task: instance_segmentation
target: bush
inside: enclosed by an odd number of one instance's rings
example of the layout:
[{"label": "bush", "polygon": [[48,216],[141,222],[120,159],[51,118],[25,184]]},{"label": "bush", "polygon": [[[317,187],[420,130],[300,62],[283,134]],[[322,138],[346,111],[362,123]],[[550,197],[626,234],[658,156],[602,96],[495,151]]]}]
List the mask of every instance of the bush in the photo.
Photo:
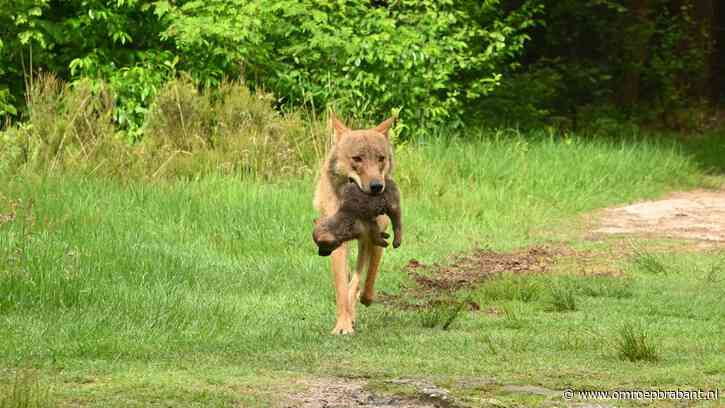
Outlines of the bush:
[{"label": "bush", "polygon": [[188,76],[166,84],[156,97],[151,107],[145,126],[146,137],[141,146],[145,150],[166,156],[157,160],[144,160],[150,163],[171,161],[171,155],[176,156],[169,165],[176,169],[165,169],[171,173],[186,172],[196,173],[219,169],[249,173],[264,177],[280,174],[297,175],[312,172],[325,150],[329,132],[325,124],[310,117],[305,120],[300,112],[281,113],[273,108],[274,97],[260,90],[253,92],[240,81],[224,81],[215,89],[200,92]]},{"label": "bush", "polygon": [[[369,121],[400,108],[402,121],[413,131],[441,125],[459,126],[468,102],[477,100],[497,86],[502,68],[513,61],[528,38],[522,31],[533,24],[533,17],[539,10],[533,0],[525,1],[521,7],[506,11],[499,0],[476,2],[417,0],[392,1],[236,0],[221,2],[178,1],[68,1],[62,3],[33,0],[0,9],[0,24],[8,28],[7,43],[0,43],[0,77],[11,85],[8,90],[0,89],[0,115],[16,112],[18,96],[22,95],[24,75],[38,66],[67,80],[88,77],[108,83],[116,98],[114,120],[132,142],[141,139],[141,126],[155,93],[179,71],[188,72],[196,83],[206,89],[218,87],[227,77],[247,79],[253,88],[265,87],[281,98],[275,102],[289,109],[304,105],[319,112],[331,104],[351,119]],[[32,58],[35,67],[23,65]]]},{"label": "bush", "polygon": [[51,75],[38,77],[31,88],[27,122],[11,127],[0,133],[0,162],[5,164],[1,171],[9,172],[31,169],[43,171],[65,170],[125,177],[195,177],[201,174],[221,171],[246,174],[255,177],[269,177],[279,174],[292,175],[311,174],[326,150],[329,134],[325,122],[296,111],[283,114],[274,108],[272,96],[261,91],[252,92],[241,82],[223,81],[217,89],[200,91],[187,75],[166,83],[152,100],[142,129],[146,136],[140,143],[129,144],[112,119],[115,96],[102,82],[81,81],[71,87]]},{"label": "bush", "polygon": [[554,69],[547,66],[510,75],[502,80],[500,86],[493,91],[488,97],[481,100],[476,109],[477,113],[475,120],[488,127],[513,127],[529,129],[540,127],[550,122],[552,115],[560,116],[564,113],[556,108],[558,100],[564,88],[562,75]]},{"label": "bush", "polygon": [[37,77],[32,81],[28,95],[28,122],[8,129],[3,134],[0,154],[7,163],[6,169],[19,166],[52,170],[66,166],[81,167],[102,166],[105,157],[116,153],[123,146],[112,137],[115,129],[112,123],[113,97],[106,87],[102,85],[94,88],[89,81],[81,81],[71,87],[51,74],[47,74]]}]

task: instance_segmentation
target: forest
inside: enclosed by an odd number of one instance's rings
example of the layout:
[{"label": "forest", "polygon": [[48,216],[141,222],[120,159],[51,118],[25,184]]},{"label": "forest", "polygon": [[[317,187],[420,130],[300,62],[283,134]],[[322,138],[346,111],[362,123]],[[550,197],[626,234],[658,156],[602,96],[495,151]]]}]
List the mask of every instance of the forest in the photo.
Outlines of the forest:
[{"label": "forest", "polygon": [[113,124],[130,144],[142,140],[148,114],[158,93],[172,79],[187,78],[199,90],[216,90],[226,81],[242,80],[246,86],[272,94],[275,110],[303,109],[318,113],[332,108],[351,118],[363,121],[393,113],[401,117],[399,132],[408,136],[467,126],[534,128],[548,126],[566,130],[584,129],[604,123],[635,123],[642,126],[699,132],[717,125],[723,85],[721,73],[725,58],[721,43],[725,36],[723,5],[713,0],[443,0],[372,0],[358,1],[288,0],[172,1],[104,0],[5,0],[0,8],[0,115],[6,125],[29,120],[30,88],[37,77],[50,74],[72,87],[89,80],[94,93],[111,92]]}]

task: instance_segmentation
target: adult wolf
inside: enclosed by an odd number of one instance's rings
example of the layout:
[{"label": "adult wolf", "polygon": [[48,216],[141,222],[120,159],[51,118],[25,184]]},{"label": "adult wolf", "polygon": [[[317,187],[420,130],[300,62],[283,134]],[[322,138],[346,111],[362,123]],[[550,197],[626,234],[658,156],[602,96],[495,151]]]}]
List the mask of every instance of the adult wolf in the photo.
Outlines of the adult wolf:
[{"label": "adult wolf", "polygon": [[[341,188],[348,182],[355,182],[363,192],[373,195],[384,192],[386,178],[392,175],[393,165],[392,147],[389,140],[389,130],[395,119],[391,117],[372,129],[349,130],[333,113],[330,118],[333,131],[333,145],[321,168],[313,204],[323,218],[336,213],[339,207]],[[354,273],[348,283],[348,247],[347,242],[331,253],[331,266],[336,294],[336,322],[332,335],[354,333],[353,325],[356,317],[356,306],[358,298],[366,307],[372,303],[374,296],[374,285],[378,272],[384,248],[374,245],[369,232],[367,230],[358,240],[358,255]],[[388,217],[383,215],[376,218],[381,231],[385,231],[389,222]],[[368,268],[362,295],[359,290],[360,278],[364,268]]]}]

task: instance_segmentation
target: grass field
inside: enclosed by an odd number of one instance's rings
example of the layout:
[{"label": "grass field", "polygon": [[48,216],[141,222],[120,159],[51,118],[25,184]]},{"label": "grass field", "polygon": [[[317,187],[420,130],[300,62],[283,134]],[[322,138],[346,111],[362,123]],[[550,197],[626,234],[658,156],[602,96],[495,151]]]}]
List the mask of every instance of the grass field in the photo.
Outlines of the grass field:
[{"label": "grass field", "polygon": [[[724,324],[725,252],[685,252],[668,242],[642,243],[639,255],[594,260],[622,273],[598,277],[581,274],[574,263],[560,263],[551,273],[511,276],[506,274],[455,295],[477,301],[482,311],[462,311],[446,330],[426,324],[426,313],[378,304],[361,309],[356,335],[336,338],[328,334],[334,323],[334,297],[327,259],[318,257],[311,239],[313,179],[287,178],[273,183],[213,175],[194,182],[141,182],[78,176],[24,176],[8,177],[0,189],[0,407],[39,406],[263,406],[284,402],[286,394],[302,390],[305,379],[323,377],[363,377],[379,393],[407,393],[408,389],[384,381],[397,378],[424,378],[448,389],[462,406],[563,406],[562,398],[506,391],[502,385],[534,385],[552,389],[714,389],[725,384]],[[396,176],[402,192],[406,232],[402,248],[386,252],[377,289],[394,295],[411,282],[402,268],[411,258],[427,264],[446,261],[450,255],[481,245],[500,252],[545,243],[604,252],[621,246],[621,240],[584,241],[585,214],[602,207],[720,182],[678,145],[642,141],[598,142],[575,138],[560,140],[499,135],[470,142],[443,141],[402,145],[398,150]],[[657,401],[660,406],[675,406],[675,401]]]}]

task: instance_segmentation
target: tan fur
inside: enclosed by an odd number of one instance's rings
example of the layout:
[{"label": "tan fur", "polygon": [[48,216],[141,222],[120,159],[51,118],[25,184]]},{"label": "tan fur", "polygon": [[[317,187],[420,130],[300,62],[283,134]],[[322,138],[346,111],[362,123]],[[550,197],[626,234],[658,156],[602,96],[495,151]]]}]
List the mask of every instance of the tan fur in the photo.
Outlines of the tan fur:
[{"label": "tan fur", "polygon": [[[386,178],[392,176],[393,164],[392,146],[389,141],[388,133],[394,119],[389,119],[372,129],[352,130],[345,126],[333,113],[331,117],[331,125],[334,135],[334,144],[321,168],[314,199],[314,206],[323,218],[336,213],[340,205],[340,189],[351,179],[366,193],[371,193],[371,185],[382,183],[384,192]],[[353,276],[349,281],[347,263],[349,242],[337,248],[331,255],[332,276],[335,285],[337,310],[336,321],[332,334],[350,334],[354,332],[353,323],[356,317],[356,304],[360,296],[359,287],[361,274],[366,267],[368,269],[361,301],[365,305],[371,304],[374,298],[374,286],[383,252],[381,247],[373,245],[369,231],[365,231],[358,240],[358,258]],[[385,231],[389,222],[388,216],[378,216],[377,221],[381,231]]]}]

